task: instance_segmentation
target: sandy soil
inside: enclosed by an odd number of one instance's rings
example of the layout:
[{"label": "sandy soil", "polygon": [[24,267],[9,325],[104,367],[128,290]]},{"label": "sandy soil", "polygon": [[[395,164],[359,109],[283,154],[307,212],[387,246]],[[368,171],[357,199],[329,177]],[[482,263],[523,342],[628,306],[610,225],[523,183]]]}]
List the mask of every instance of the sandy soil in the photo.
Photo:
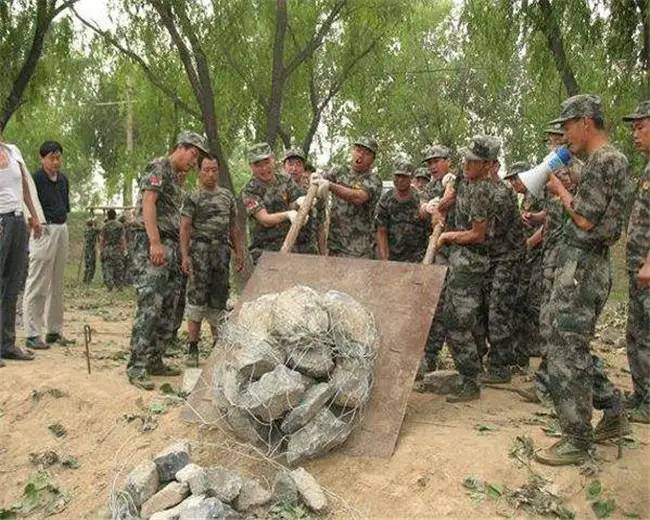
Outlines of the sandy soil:
[{"label": "sandy soil", "polygon": [[[195,460],[201,464],[219,463],[240,469],[243,473],[271,478],[274,466],[228,440],[218,429],[181,422],[179,405],[170,404],[159,392],[142,392],[127,383],[124,369],[132,309],[127,296],[107,296],[96,288],[88,290],[69,287],[65,333],[78,341],[75,346],[39,352],[35,362],[10,362],[0,372],[0,509],[10,507],[21,495],[27,480],[39,470],[39,464],[30,461],[30,454],[54,450],[60,458],[72,454],[81,465],[76,469],[64,467],[59,461],[46,469],[67,500],[57,518],[106,518],[110,492],[130,468],[148,458],[176,438],[187,438],[193,441]],[[309,464],[308,468],[338,499],[333,502],[334,518],[449,518],[536,517],[522,509],[514,510],[503,497],[472,496],[462,481],[471,476],[512,490],[525,484],[533,472],[547,479],[547,488],[559,496],[578,518],[595,518],[585,489],[596,478],[603,484],[601,498],[615,498],[616,508],[611,517],[650,518],[650,426],[633,425],[634,432],[618,460],[615,444],[597,447],[598,462],[586,468],[549,468],[532,462],[523,466],[509,455],[517,436],[529,435],[540,448],[555,441],[540,428],[550,420],[542,406],[524,403],[515,393],[486,388],[480,401],[461,405],[448,405],[440,395],[412,393],[395,453],[391,459],[353,458],[335,453]],[[612,313],[597,345],[603,349],[615,381],[624,389],[631,387],[622,343],[622,320]],[[93,327],[92,374],[88,376],[83,348],[83,324]],[[59,422],[67,433],[58,438],[47,427]],[[143,418],[155,427],[143,432]],[[524,385],[523,378],[517,377],[514,385]],[[33,517],[44,517],[43,511],[34,512]],[[180,377],[169,381],[178,387]],[[585,469],[597,472],[586,476]]]}]

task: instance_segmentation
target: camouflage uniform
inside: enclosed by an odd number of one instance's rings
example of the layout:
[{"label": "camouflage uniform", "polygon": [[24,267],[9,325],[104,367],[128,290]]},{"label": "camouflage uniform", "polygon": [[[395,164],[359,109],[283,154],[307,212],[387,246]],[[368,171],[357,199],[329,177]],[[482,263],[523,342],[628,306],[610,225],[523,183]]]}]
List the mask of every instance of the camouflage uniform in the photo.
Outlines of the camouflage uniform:
[{"label": "camouflage uniform", "polygon": [[192,268],[188,281],[186,296],[186,316],[188,320],[200,322],[205,318],[213,327],[217,327],[229,295],[230,231],[236,221],[237,215],[235,198],[229,190],[218,187],[214,191],[200,190],[186,196],[183,203],[182,216],[191,218],[192,224],[190,254]]},{"label": "camouflage uniform", "polygon": [[495,215],[489,230],[488,238],[489,242],[490,270],[485,280],[488,304],[487,315],[487,333],[490,345],[488,353],[488,370],[501,376],[509,376],[510,366],[515,363],[513,341],[515,319],[513,319],[516,300],[518,276],[525,252],[525,238],[523,222],[519,211],[517,197],[513,189],[502,180],[493,180],[493,210]]},{"label": "camouflage uniform", "polygon": [[[174,317],[181,279],[179,264],[179,231],[182,190],[168,158],[158,158],[148,164],[140,181],[140,194],[136,203],[135,232],[133,238],[133,276],[136,293],[136,308],[131,337],[131,354],[128,364],[128,372],[136,376],[147,370],[162,365],[162,358],[168,342],[172,339],[175,322]],[[151,263],[149,256],[149,240],[144,228],[142,212],[142,196],[145,191],[154,191],[159,195],[156,203],[158,227],[165,254],[163,265],[155,266]]]},{"label": "camouflage uniform", "polygon": [[132,246],[135,230],[135,226],[133,222],[127,222],[124,227],[124,231],[126,247],[123,258],[124,259],[123,274],[123,281],[124,285],[133,285]]},{"label": "camouflage uniform", "polygon": [[[486,307],[485,296],[482,286],[490,267],[488,248],[485,244],[453,245],[449,259],[451,267],[447,274],[444,314],[447,327],[447,339],[457,370],[465,380],[475,381],[481,371],[481,362],[479,357],[477,340],[480,335],[480,312]],[[470,182],[459,177],[456,184],[455,230],[470,230],[474,221],[491,221],[493,217],[492,206],[494,184],[488,178]]]},{"label": "camouflage uniform", "polygon": [[83,283],[90,284],[93,280],[96,268],[96,248],[99,231],[94,225],[86,227],[84,234],[84,272]]},{"label": "camouflage uniform", "polygon": [[546,348],[550,390],[564,436],[576,446],[585,447],[592,441],[592,407],[616,411],[621,405],[619,392],[606,377],[601,361],[590,352],[589,344],[594,332],[596,323],[609,294],[611,286],[611,269],[608,249],[620,238],[629,180],[628,159],[611,145],[606,144],[591,154],[586,162],[573,204],[574,210],[595,225],[590,231],[583,231],[570,219],[563,229],[548,311],[552,319],[552,330]]},{"label": "camouflage uniform", "polygon": [[290,224],[288,220],[272,227],[266,227],[259,223],[255,217],[256,213],[265,208],[269,214],[288,211],[292,203],[305,193],[289,178],[283,174],[276,174],[268,184],[254,177],[249,180],[242,190],[240,195],[247,213],[250,239],[249,251],[255,264],[257,262],[263,251],[279,251],[290,228]]},{"label": "camouflage uniform", "polygon": [[627,267],[629,278],[629,297],[627,331],[627,351],[635,396],[639,399],[639,403],[650,407],[650,287],[640,288],[637,281],[637,274],[646,260],[650,247],[650,163],[648,163],[638,186],[635,200],[628,225],[627,242]]},{"label": "camouflage uniform", "polygon": [[104,283],[108,289],[119,288],[122,284],[123,254],[122,245],[122,241],[124,230],[122,224],[116,220],[108,220],[103,227],[101,234],[104,246],[101,252],[101,257],[104,268]]},{"label": "camouflage uniform", "polygon": [[429,219],[423,220],[419,215],[420,201],[414,192],[406,201],[398,199],[393,188],[382,195],[376,207],[375,220],[376,227],[386,227],[389,249],[389,260],[418,263],[422,262],[427,248],[431,225]]},{"label": "camouflage uniform", "polygon": [[354,189],[364,190],[369,196],[368,201],[361,205],[356,205],[335,196],[331,196],[330,219],[330,225],[328,237],[328,247],[329,255],[365,258],[375,258],[376,237],[375,233],[374,218],[375,207],[382,193],[382,183],[379,177],[370,171],[363,173],[356,173],[348,165],[332,169],[324,177],[332,182]]}]

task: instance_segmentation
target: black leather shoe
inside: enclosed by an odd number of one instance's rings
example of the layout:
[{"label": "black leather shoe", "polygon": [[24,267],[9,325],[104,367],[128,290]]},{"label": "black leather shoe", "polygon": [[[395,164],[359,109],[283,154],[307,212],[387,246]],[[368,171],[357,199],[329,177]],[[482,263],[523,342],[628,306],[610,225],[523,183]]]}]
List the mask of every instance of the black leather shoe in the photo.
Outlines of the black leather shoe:
[{"label": "black leather shoe", "polygon": [[27,361],[30,361],[34,359],[34,355],[30,352],[19,349],[10,349],[12,350],[7,350],[2,353],[2,358],[7,359]]}]

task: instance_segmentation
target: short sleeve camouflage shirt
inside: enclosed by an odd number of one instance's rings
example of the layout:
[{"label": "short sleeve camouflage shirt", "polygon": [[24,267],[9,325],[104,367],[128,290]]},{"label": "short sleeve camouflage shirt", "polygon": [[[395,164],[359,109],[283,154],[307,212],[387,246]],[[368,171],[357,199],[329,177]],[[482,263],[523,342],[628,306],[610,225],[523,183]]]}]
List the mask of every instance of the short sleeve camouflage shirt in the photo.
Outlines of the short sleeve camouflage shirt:
[{"label": "short sleeve camouflage shirt", "polygon": [[525,245],[524,226],[518,206],[517,196],[513,189],[502,180],[494,180],[493,185],[493,204],[494,218],[489,229],[489,251],[492,258],[503,260],[514,260],[522,257],[525,252]]},{"label": "short sleeve camouflage shirt", "polygon": [[213,191],[201,189],[185,196],[181,212],[182,216],[192,218],[192,238],[212,242],[227,243],[230,235],[230,230],[237,216],[236,200],[230,191],[222,187],[218,187]]},{"label": "short sleeve camouflage shirt", "polygon": [[124,231],[124,229],[121,223],[115,220],[108,220],[104,225],[101,232],[102,237],[106,248],[116,248],[120,246]]},{"label": "short sleeve camouflage shirt", "polygon": [[382,193],[382,183],[379,177],[371,172],[357,173],[347,166],[332,169],[325,177],[348,188],[363,190],[369,194],[369,200],[363,204],[358,205],[345,201],[335,196],[331,196],[330,225],[328,240],[328,248],[330,252],[343,256],[374,258],[376,241],[375,237],[374,214],[376,205]]},{"label": "short sleeve camouflage shirt", "polygon": [[627,232],[627,269],[632,273],[637,273],[645,261],[650,250],[650,163],[648,163],[639,182],[634,203],[630,216]]}]

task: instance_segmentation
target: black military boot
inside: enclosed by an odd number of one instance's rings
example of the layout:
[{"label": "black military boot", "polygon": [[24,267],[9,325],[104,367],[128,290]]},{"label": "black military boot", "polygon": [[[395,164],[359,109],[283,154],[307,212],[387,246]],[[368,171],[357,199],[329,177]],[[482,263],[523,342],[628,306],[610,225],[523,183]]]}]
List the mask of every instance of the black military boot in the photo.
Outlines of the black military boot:
[{"label": "black military boot", "polygon": [[188,345],[186,361],[186,365],[190,367],[199,367],[199,353],[198,342],[189,342]]},{"label": "black military boot", "polygon": [[466,402],[480,399],[480,388],[476,381],[469,379],[464,379],[463,383],[455,393],[447,396],[446,401],[450,403]]}]

